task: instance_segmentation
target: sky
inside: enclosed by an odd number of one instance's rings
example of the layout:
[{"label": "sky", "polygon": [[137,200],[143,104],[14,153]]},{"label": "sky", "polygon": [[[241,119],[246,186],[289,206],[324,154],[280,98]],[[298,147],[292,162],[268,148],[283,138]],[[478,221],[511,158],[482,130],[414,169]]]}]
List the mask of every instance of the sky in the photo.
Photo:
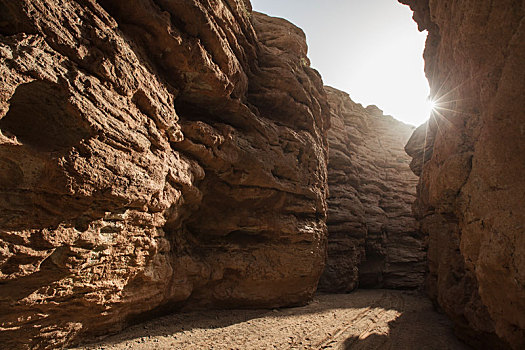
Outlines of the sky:
[{"label": "sky", "polygon": [[418,126],[427,120],[430,114],[429,90],[428,83],[424,75],[424,62],[422,56],[426,34],[418,31],[416,23],[412,19],[412,12],[407,6],[399,4],[396,0],[251,0],[253,10],[273,16],[285,18],[301,28],[306,33],[311,65],[321,73],[324,83],[349,93],[353,100],[366,106],[374,103],[383,111],[406,123]]}]

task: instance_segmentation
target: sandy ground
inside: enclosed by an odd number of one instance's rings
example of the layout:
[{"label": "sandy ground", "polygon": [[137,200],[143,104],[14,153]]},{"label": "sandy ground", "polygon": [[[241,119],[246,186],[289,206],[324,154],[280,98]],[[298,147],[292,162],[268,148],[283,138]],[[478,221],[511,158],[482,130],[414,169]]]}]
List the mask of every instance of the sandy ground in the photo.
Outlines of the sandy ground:
[{"label": "sandy ground", "polygon": [[350,294],[329,294],[316,296],[310,304],[303,307],[268,310],[213,310],[174,314],[131,327],[116,335],[108,337],[96,344],[86,345],[75,349],[102,349],[106,350],[123,349],[149,350],[154,349],[397,349],[401,350],[420,349],[469,349],[454,337],[450,322],[442,315],[436,312],[427,298],[415,292],[384,290],[359,290]]}]

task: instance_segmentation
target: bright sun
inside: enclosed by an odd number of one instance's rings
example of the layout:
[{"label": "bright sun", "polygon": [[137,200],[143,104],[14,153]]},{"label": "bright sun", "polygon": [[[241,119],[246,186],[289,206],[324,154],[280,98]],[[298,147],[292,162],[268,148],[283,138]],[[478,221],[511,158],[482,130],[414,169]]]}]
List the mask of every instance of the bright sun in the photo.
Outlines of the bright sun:
[{"label": "bright sun", "polygon": [[425,102],[425,113],[427,120],[434,111],[435,111],[437,107],[436,102],[429,98],[427,98]]},{"label": "bright sun", "polygon": [[431,111],[433,111],[437,108],[437,104],[436,101],[433,100],[429,98],[428,101],[429,107]]}]

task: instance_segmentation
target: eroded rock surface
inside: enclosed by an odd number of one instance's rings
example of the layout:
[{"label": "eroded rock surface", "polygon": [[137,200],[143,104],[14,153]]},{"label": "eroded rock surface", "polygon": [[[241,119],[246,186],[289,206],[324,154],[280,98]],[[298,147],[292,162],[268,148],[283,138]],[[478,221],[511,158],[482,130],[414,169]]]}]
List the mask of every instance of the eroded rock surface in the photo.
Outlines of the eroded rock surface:
[{"label": "eroded rock surface", "polygon": [[412,167],[420,179],[415,211],[421,223],[421,227],[429,236],[429,270],[428,289],[431,295],[456,323],[459,334],[479,348],[525,348],[525,117],[523,105],[525,98],[525,2],[519,0],[485,1],[481,0],[451,1],[401,0],[415,10],[414,17],[421,30],[429,30],[425,53],[425,70],[431,86],[431,95],[438,107],[429,123],[416,131],[407,146],[406,151],[414,157]]},{"label": "eroded rock surface", "polygon": [[0,341],[7,349],[57,347],[99,334],[116,331],[146,312],[174,308],[189,304],[212,305],[278,306],[300,304],[311,298],[324,265],[326,237],[326,130],[329,122],[328,107],[320,75],[308,66],[304,33],[286,21],[252,13],[248,1],[80,0],[0,1]]},{"label": "eroded rock surface", "polygon": [[416,177],[409,169],[410,157],[404,152],[404,146],[414,128],[385,115],[375,106],[364,107],[353,102],[347,93],[325,86],[331,109],[331,128],[328,133],[329,149],[328,177],[329,187],[327,227],[329,233],[327,265],[320,282],[319,288],[324,291],[347,292],[359,287],[370,288],[416,288],[423,285],[426,261],[425,243],[411,210],[415,195]]}]

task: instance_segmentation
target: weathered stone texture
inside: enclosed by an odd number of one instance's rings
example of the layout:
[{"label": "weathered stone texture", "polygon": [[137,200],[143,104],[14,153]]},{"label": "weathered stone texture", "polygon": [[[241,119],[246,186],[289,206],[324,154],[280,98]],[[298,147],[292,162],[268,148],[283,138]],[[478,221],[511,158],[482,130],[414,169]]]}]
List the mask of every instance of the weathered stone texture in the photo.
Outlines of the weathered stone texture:
[{"label": "weathered stone texture", "polygon": [[423,229],[429,236],[429,270],[428,288],[431,295],[456,323],[459,335],[473,343],[478,348],[492,348],[510,346],[515,349],[525,349],[525,117],[523,105],[525,98],[525,2],[521,0],[486,1],[482,0],[450,1],[400,0],[415,10],[414,17],[420,28],[429,32],[425,51],[426,73],[431,86],[431,96],[438,106],[429,123],[416,131],[407,146],[406,151],[414,157],[412,167],[420,176],[418,195],[415,210]]},{"label": "weathered stone texture", "polygon": [[282,306],[305,303],[314,292],[324,264],[326,237],[326,130],[329,122],[328,107],[320,75],[308,66],[304,33],[289,23],[252,12],[248,1],[80,0],[0,1],[0,343],[7,348],[34,348],[57,347],[99,334],[117,331],[134,319],[159,307],[163,310],[189,304],[212,305]]},{"label": "weathered stone texture", "polygon": [[362,107],[351,100],[347,93],[325,86],[331,108],[331,128],[328,133],[329,147],[328,177],[329,187],[327,227],[329,232],[327,265],[320,282],[320,290],[346,293],[358,287],[371,288],[416,288],[423,285],[425,269],[425,243],[410,208],[414,200],[417,177],[409,169],[410,158],[404,151],[404,146],[414,128],[385,115],[375,106]]}]

